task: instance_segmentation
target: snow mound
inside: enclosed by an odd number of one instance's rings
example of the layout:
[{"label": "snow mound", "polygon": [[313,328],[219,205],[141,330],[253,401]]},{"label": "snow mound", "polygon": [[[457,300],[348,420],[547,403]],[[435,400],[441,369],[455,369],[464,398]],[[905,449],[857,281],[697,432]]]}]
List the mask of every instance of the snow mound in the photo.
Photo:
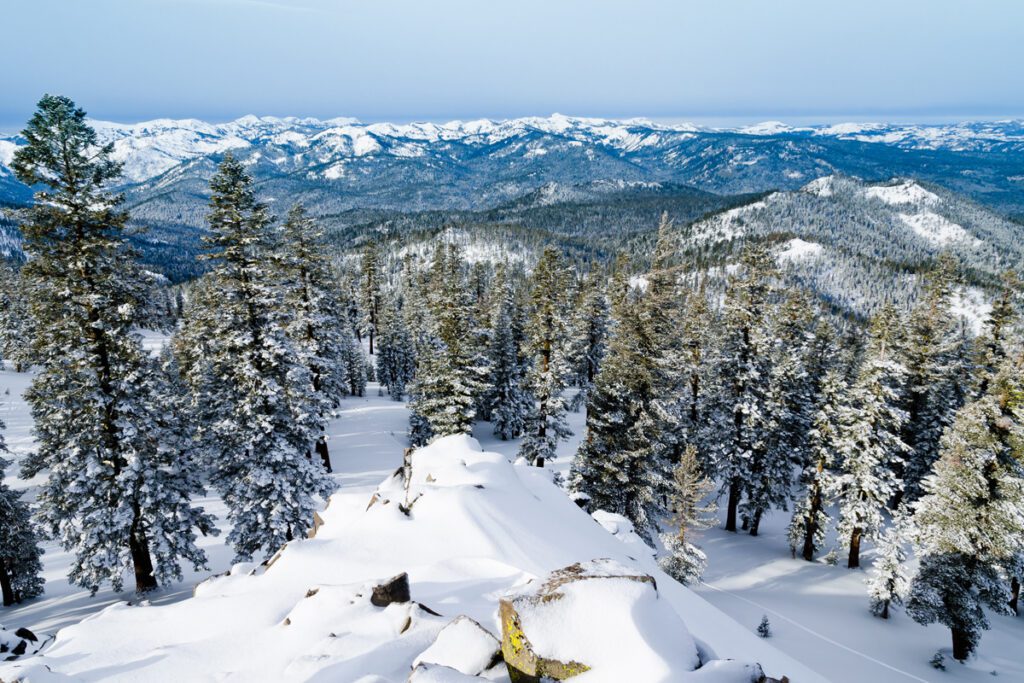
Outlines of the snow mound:
[{"label": "snow mound", "polygon": [[927,206],[932,206],[942,202],[939,196],[925,189],[913,181],[907,181],[897,185],[877,186],[866,188],[864,192],[866,197],[878,199],[890,205],[904,205],[909,204]]},{"label": "snow mound", "polygon": [[787,242],[777,254],[777,258],[780,263],[790,263],[810,259],[818,256],[822,254],[824,250],[823,245],[815,242],[811,242],[798,238],[793,238]]},{"label": "snow mound", "polygon": [[441,630],[433,644],[413,661],[414,667],[422,663],[439,665],[451,668],[463,674],[478,675],[495,665],[500,659],[500,643],[492,634],[475,621],[465,616],[459,616]]},{"label": "snow mound", "polygon": [[929,242],[938,246],[944,246],[957,242],[968,242],[975,245],[980,244],[980,240],[971,236],[963,227],[952,222],[940,215],[931,211],[924,211],[914,214],[903,213],[899,214],[900,220],[908,226],[915,233]]},{"label": "snow mound", "polygon": [[[365,493],[340,492],[332,497],[313,538],[290,541],[266,566],[246,562],[197,586],[193,598],[165,605],[117,603],[81,623],[59,631],[53,644],[36,656],[0,664],[0,679],[101,681],[320,680],[401,683],[409,678],[414,663],[433,647],[449,650],[441,631],[457,616],[466,615],[494,634],[502,630],[496,614],[500,597],[560,568],[601,557],[656,578],[658,594],[634,587],[572,589],[567,597],[582,606],[598,596],[609,605],[636,608],[636,633],[631,633],[632,616],[620,619],[617,657],[629,662],[636,648],[650,647],[640,635],[658,624],[672,624],[672,633],[648,635],[678,642],[688,630],[715,652],[715,657],[761,664],[769,675],[807,682],[823,679],[781,653],[659,571],[652,558],[641,556],[602,528],[553,484],[548,471],[533,467],[515,467],[501,455],[485,451],[469,436],[450,436],[407,454],[403,466],[379,485],[369,502]],[[375,585],[407,571],[412,601],[379,607],[370,602]],[[448,659],[449,671],[425,664],[415,680],[461,680]],[[680,680],[674,676],[643,680]],[[679,655],[690,661],[690,649]]]}]

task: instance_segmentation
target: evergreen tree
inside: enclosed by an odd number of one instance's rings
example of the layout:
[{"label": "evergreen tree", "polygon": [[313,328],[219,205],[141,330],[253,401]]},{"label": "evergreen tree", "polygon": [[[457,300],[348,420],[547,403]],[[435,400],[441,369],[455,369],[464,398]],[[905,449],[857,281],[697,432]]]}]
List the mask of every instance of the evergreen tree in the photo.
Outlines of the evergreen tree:
[{"label": "evergreen tree", "polygon": [[1021,363],[1018,359],[1007,362],[989,393],[961,409],[950,429],[943,435],[941,453],[932,474],[923,481],[924,496],[914,504],[915,550],[921,565],[912,582],[906,611],[920,624],[941,623],[951,629],[954,659],[964,660],[977,648],[982,632],[990,626],[984,608],[1008,614],[1010,595],[1005,579],[1006,566],[1022,548],[1024,532],[1024,479],[1021,475],[1021,458],[1024,441],[1024,415],[1020,402]]},{"label": "evergreen tree", "polygon": [[322,434],[325,398],[314,390],[312,374],[302,354],[287,332],[295,317],[284,305],[275,259],[281,248],[265,206],[256,200],[251,179],[241,163],[228,154],[211,181],[210,236],[205,238],[213,264],[207,276],[208,305],[190,308],[180,346],[203,345],[204,362],[185,364],[200,436],[210,467],[211,480],[223,498],[233,527],[227,538],[240,562],[260,552],[271,553],[286,542],[303,536],[312,522],[316,496],[329,496],[335,485],[322,466],[306,456]]},{"label": "evergreen tree", "polygon": [[414,445],[422,445],[432,437],[471,432],[476,413],[477,398],[485,388],[486,369],[477,364],[469,313],[470,303],[465,284],[461,259],[454,245],[439,245],[431,266],[430,285],[426,300],[431,316],[429,329],[417,349],[416,377],[411,393],[410,439]]},{"label": "evergreen tree", "polygon": [[1012,270],[1003,274],[1000,291],[992,303],[992,308],[987,317],[984,331],[977,343],[976,372],[977,379],[974,396],[983,396],[988,392],[991,382],[1001,366],[1010,354],[1010,342],[1019,320],[1017,302],[1021,286],[1020,280]]},{"label": "evergreen tree", "polygon": [[16,372],[25,372],[31,364],[31,346],[34,333],[31,313],[25,285],[19,273],[5,263],[0,263],[0,359],[11,361]]},{"label": "evergreen tree", "polygon": [[714,525],[715,504],[707,505],[703,502],[715,488],[714,483],[703,474],[695,446],[690,444],[685,447],[673,474],[673,488],[671,504],[674,515],[672,522],[672,531],[661,535],[668,554],[659,560],[659,566],[672,577],[684,584],[699,580],[706,566],[706,555],[692,543],[694,531]]},{"label": "evergreen tree", "polygon": [[714,446],[714,460],[717,474],[728,497],[726,530],[736,531],[740,498],[749,475],[751,462],[766,460],[767,439],[773,427],[769,414],[770,330],[771,297],[773,292],[772,281],[776,274],[772,257],[762,245],[753,245],[744,254],[738,272],[730,278],[725,301],[722,325],[722,339],[714,365],[717,370],[714,402],[709,421],[716,431],[706,441]]},{"label": "evergreen tree", "polygon": [[159,374],[133,330],[148,284],[125,237],[126,214],[118,208],[123,199],[104,190],[120,176],[121,166],[111,158],[112,145],[99,146],[95,131],[85,123],[85,113],[67,98],[46,95],[23,133],[27,144],[16,151],[13,168],[20,182],[40,188],[21,228],[29,258],[22,271],[34,326],[31,355],[42,366],[25,395],[33,414],[37,450],[23,462],[23,477],[49,473],[37,496],[39,521],[73,557],[69,580],[95,592],[105,580],[120,591],[125,570],[133,569],[137,591],[152,590],[159,582],[181,577],[179,562],[184,558],[197,568],[205,565],[205,555],[195,544],[195,528],[205,533],[212,531],[212,518],[191,505],[191,497],[202,493],[191,456],[180,451],[179,423],[163,413]]},{"label": "evergreen tree", "polygon": [[878,549],[878,556],[873,564],[872,574],[867,582],[870,601],[870,609],[872,614],[883,619],[889,619],[891,605],[901,605],[907,592],[909,581],[904,564],[906,556],[903,546],[902,522],[897,518],[881,537]]},{"label": "evergreen tree", "polygon": [[393,400],[401,401],[405,394],[406,388],[413,380],[415,372],[416,358],[413,339],[394,301],[383,306],[382,310],[376,360],[376,374],[381,386],[385,387]]},{"label": "evergreen tree", "polygon": [[841,404],[847,387],[839,371],[831,371],[826,374],[821,386],[820,400],[808,434],[810,463],[802,472],[800,481],[804,493],[796,502],[788,533],[790,545],[795,556],[796,548],[801,548],[801,556],[807,561],[813,561],[815,553],[823,545],[829,522],[829,517],[826,507],[827,497],[835,486],[835,455],[839,449],[843,427],[840,421],[842,411]]},{"label": "evergreen tree", "polygon": [[907,370],[906,399],[907,418],[903,428],[903,438],[909,447],[905,468],[898,472],[903,478],[903,488],[898,499],[915,500],[920,496],[920,482],[931,470],[932,464],[938,456],[939,438],[960,405],[957,387],[959,369],[955,363],[960,342],[954,317],[951,313],[950,302],[956,282],[956,262],[947,254],[940,257],[938,267],[928,275],[924,295],[909,317],[903,355]]},{"label": "evergreen tree", "polygon": [[[20,493],[11,489],[3,483],[4,472],[9,462],[0,456],[0,596],[3,606],[9,606],[17,602],[40,595],[43,591],[42,565],[40,560],[41,552],[30,517],[29,508],[21,499]],[[6,446],[0,435],[0,452],[6,452]],[[0,422],[0,431],[5,426]]]},{"label": "evergreen tree", "polygon": [[640,306],[630,295],[624,265],[620,264],[612,282],[613,324],[607,352],[587,404],[587,433],[574,459],[570,474],[571,487],[576,493],[589,501],[590,511],[603,510],[624,515],[632,522],[638,534],[647,541],[662,509],[657,493],[662,489],[656,468],[650,467],[649,452],[636,429],[652,396],[654,368]]},{"label": "evergreen tree", "polygon": [[563,394],[571,369],[567,359],[568,321],[564,298],[567,285],[567,277],[557,251],[549,246],[544,251],[533,273],[531,293],[531,314],[526,328],[527,350],[533,361],[527,374],[527,384],[536,403],[529,412],[524,427],[525,434],[518,453],[532,464],[543,467],[546,460],[554,459],[558,442],[567,438],[571,433],[565,421],[566,403]]},{"label": "evergreen tree", "polygon": [[366,243],[362,254],[360,274],[360,291],[359,307],[362,313],[359,325],[360,333],[368,336],[370,356],[374,355],[375,351],[374,342],[379,329],[382,294],[382,267],[378,245],[375,241],[371,240]]},{"label": "evergreen tree", "polygon": [[495,302],[491,316],[490,386],[487,396],[490,404],[490,413],[494,434],[505,440],[519,437],[525,429],[527,416],[533,407],[533,397],[524,389],[525,373],[517,339],[521,334],[513,285],[504,267],[500,267],[495,280]]},{"label": "evergreen tree", "polygon": [[882,511],[901,484],[891,464],[902,461],[909,449],[900,436],[907,414],[901,407],[906,370],[897,357],[900,321],[894,309],[888,305],[878,314],[873,322],[866,355],[840,414],[840,421],[843,425],[839,452],[841,460],[840,470],[834,487],[839,501],[838,533],[849,549],[848,568],[858,568],[861,541],[875,538],[882,525]]},{"label": "evergreen tree", "polygon": [[591,391],[606,350],[609,320],[609,307],[601,276],[591,272],[580,284],[579,296],[572,312],[569,346],[569,354],[573,367],[573,385],[579,388],[570,405],[574,411],[581,405],[585,404]]},{"label": "evergreen tree", "polygon": [[281,258],[283,286],[282,302],[290,317],[287,332],[299,355],[300,360],[310,372],[312,388],[323,400],[318,401],[321,432],[314,447],[327,471],[332,470],[326,435],[323,431],[332,410],[351,387],[345,385],[351,369],[345,364],[350,350],[345,344],[344,314],[334,293],[337,285],[327,257],[322,233],[300,204],[295,205],[289,212],[283,226],[283,246]]}]

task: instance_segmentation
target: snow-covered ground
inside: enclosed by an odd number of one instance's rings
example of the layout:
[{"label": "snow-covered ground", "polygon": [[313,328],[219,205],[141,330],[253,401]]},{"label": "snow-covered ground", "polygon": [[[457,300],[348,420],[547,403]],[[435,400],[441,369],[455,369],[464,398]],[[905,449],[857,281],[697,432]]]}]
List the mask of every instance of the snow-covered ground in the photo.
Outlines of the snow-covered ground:
[{"label": "snow-covered ground", "polygon": [[[384,513],[365,510],[371,495],[401,462],[408,414],[404,405],[379,396],[373,384],[364,398],[345,399],[338,418],[330,425],[330,446],[340,490],[323,516],[326,523],[314,541],[303,541],[283,554],[278,566],[262,576],[245,577],[252,566],[235,568],[235,576],[204,584],[198,600],[183,602],[208,572],[189,573],[181,584],[166,587],[149,599],[152,605],[174,605],[152,613],[143,608],[109,607],[135,596],[103,590],[94,597],[65,583],[68,555],[46,543],[46,595],[0,612],[0,623],[51,633],[107,608],[114,612],[65,632],[50,656],[71,672],[89,671],[89,679],[172,680],[213,679],[212,671],[234,670],[238,680],[297,680],[322,675],[328,680],[382,682],[398,674],[452,616],[466,613],[496,632],[493,609],[502,592],[529,577],[593,555],[636,561],[648,572],[658,571],[635,543],[625,546],[559,496],[546,473],[524,466],[510,466],[485,454],[474,455],[471,475],[493,489],[490,496],[457,494],[475,512],[470,519],[446,520],[452,505],[437,503],[435,525],[450,525],[451,551],[382,523]],[[695,588],[696,595],[658,574],[658,587],[693,634],[709,643],[719,656],[762,662],[771,673],[788,674],[793,681],[978,681],[985,680],[1024,681],[1024,618],[992,617],[993,629],[984,634],[977,659],[961,666],[947,658],[947,672],[930,669],[928,661],[936,650],[948,650],[948,633],[943,627],[920,627],[898,609],[888,623],[870,616],[862,571],[791,559],[785,537],[786,513],[775,513],[762,522],[762,535],[756,538],[712,529],[699,540],[710,558],[705,583]],[[353,599],[369,579],[382,578],[398,571],[410,571],[413,597],[448,617],[440,620],[425,617],[389,650],[344,638],[345,646],[326,640],[319,630],[330,630],[306,592],[319,586],[331,606]],[[0,415],[7,424],[6,438],[17,462],[31,446],[30,419],[21,395],[30,377],[7,370],[0,373],[0,393],[7,389]],[[391,632],[393,615],[380,619],[356,606],[335,613],[355,626]],[[583,412],[569,414],[574,434],[551,467],[564,474],[583,434]],[[514,458],[518,443],[496,440],[485,423],[474,431],[483,449]],[[523,491],[536,500],[537,510],[496,518],[494,499],[521,501]],[[219,538],[203,539],[213,573],[229,569],[230,552]],[[360,679],[346,662],[355,657],[388,678]],[[768,642],[752,637],[763,614],[769,617],[774,635]],[[7,483],[31,492],[35,482],[17,480],[11,467]],[[219,500],[211,497],[202,504],[224,517]],[[241,659],[231,654],[251,641],[251,656]],[[97,642],[97,633],[122,635],[118,642]],[[286,656],[297,651],[311,655],[299,661]],[[425,504],[420,519],[428,518],[431,503]],[[279,626],[291,614],[295,626]]]}]

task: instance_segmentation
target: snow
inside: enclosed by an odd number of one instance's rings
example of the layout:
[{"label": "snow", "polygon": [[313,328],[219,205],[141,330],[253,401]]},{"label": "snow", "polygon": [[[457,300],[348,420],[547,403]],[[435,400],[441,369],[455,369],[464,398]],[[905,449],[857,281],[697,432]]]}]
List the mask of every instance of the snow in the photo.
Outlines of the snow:
[{"label": "snow", "polygon": [[[405,496],[391,475],[400,464],[409,414],[403,404],[379,396],[372,383],[365,398],[346,398],[328,432],[340,491],[321,514],[325,522],[314,539],[291,543],[269,570],[248,563],[229,568],[230,552],[221,539],[201,539],[214,572],[232,571],[191,590],[208,573],[186,572],[185,582],[163,588],[143,606],[129,593],[117,595],[106,589],[92,597],[63,580],[71,558],[50,543],[46,543],[46,595],[3,611],[0,621],[10,628],[27,626],[43,637],[67,626],[44,656],[0,665],[0,678],[31,671],[28,681],[68,681],[44,668],[48,665],[79,680],[330,680],[378,683],[405,682],[413,662],[428,652],[443,629],[460,615],[467,615],[498,636],[497,599],[552,569],[605,556],[656,577],[660,601],[669,605],[702,648],[718,657],[761,662],[769,675],[787,675],[796,683],[820,681],[935,681],[939,675],[927,663],[935,650],[946,649],[948,669],[940,680],[980,682],[993,680],[1024,681],[1024,661],[1018,655],[1024,636],[1024,619],[992,615],[993,629],[984,633],[977,658],[964,665],[949,662],[948,631],[939,626],[919,627],[898,607],[888,622],[870,616],[863,580],[867,572],[790,558],[786,536],[787,512],[768,513],[757,538],[710,528],[695,540],[709,557],[705,580],[691,591],[659,572],[625,519],[599,512],[588,518],[551,481],[553,471],[512,464],[519,441],[498,441],[486,422],[476,425],[477,441],[464,436],[413,458],[430,471],[416,476],[412,494],[422,493],[409,519],[397,511],[394,502],[366,507],[374,490]],[[1,417],[7,424],[6,437],[16,462],[32,447],[30,415],[21,395],[31,376],[0,371]],[[381,610],[365,604],[369,586],[402,570],[410,573],[412,598],[445,615],[439,618],[398,604]],[[553,469],[564,474],[583,435],[584,412],[567,416],[574,436],[561,445]],[[413,681],[475,680],[453,669],[426,665]],[[693,672],[696,681],[736,675],[724,663]],[[964,290],[962,308],[985,315],[982,292]],[[36,482],[17,479],[12,466],[5,481],[32,496]],[[766,641],[753,635],[762,615],[769,616],[774,636]],[[201,503],[223,519],[223,504],[211,497]],[[868,568],[876,551],[869,544],[862,555]],[[157,347],[161,336],[147,332],[147,347]]]},{"label": "snow", "polygon": [[[409,491],[391,474],[400,463],[408,414],[403,405],[377,396],[372,384],[367,398],[344,400],[340,419],[330,425],[330,442],[341,489],[320,514],[324,522],[314,538],[289,543],[269,567],[246,562],[195,587],[195,597],[183,600],[198,577],[192,573],[183,585],[169,587],[146,603],[120,602],[106,590],[90,600],[83,592],[60,587],[59,575],[69,559],[47,546],[48,595],[5,612],[5,620],[45,631],[64,625],[55,642],[40,658],[0,665],[0,678],[7,679],[40,664],[79,680],[214,680],[230,675],[238,680],[354,680],[405,681],[413,663],[453,618],[464,614],[498,634],[497,599],[520,585],[571,563],[606,557],[657,577],[659,610],[668,609],[720,657],[759,662],[770,672],[807,682],[823,679],[763,642],[657,570],[651,558],[632,558],[633,552],[584,513],[552,481],[550,470],[512,465],[505,455],[480,450],[479,442],[467,436],[448,437],[414,453]],[[376,609],[367,600],[373,584],[403,571],[409,572],[412,598],[445,616],[437,618],[409,603]],[[27,415],[21,405],[8,433],[15,451],[25,452]],[[212,557],[214,569],[224,568],[228,552]],[[19,380],[22,390],[27,376],[4,373],[4,381]],[[635,596],[644,615],[654,600]],[[70,625],[102,605],[110,605],[80,624]],[[398,502],[412,503],[410,517],[398,510]]]},{"label": "snow", "polygon": [[984,330],[985,324],[992,310],[992,305],[989,301],[984,291],[976,287],[959,287],[953,292],[950,302],[950,309],[952,314],[965,320],[973,333],[979,336]]},{"label": "snow", "polygon": [[912,204],[928,206],[932,206],[941,202],[939,196],[923,188],[918,184],[912,181],[907,181],[897,185],[875,186],[864,189],[865,196],[878,199],[890,205],[897,205]]},{"label": "snow", "polygon": [[811,194],[824,198],[831,197],[834,193],[834,176],[824,176],[811,181],[801,188],[802,191]]},{"label": "snow", "polygon": [[813,258],[822,254],[824,249],[822,245],[815,242],[811,242],[798,238],[793,238],[787,242],[781,250],[777,253],[777,258],[780,263],[788,262],[790,263]]},{"label": "snow", "polygon": [[415,658],[413,663],[414,667],[422,663],[443,665],[468,675],[478,675],[491,665],[495,654],[500,648],[500,643],[497,638],[468,617],[460,616],[444,627],[438,634],[435,640],[428,649]]},{"label": "snow", "polygon": [[967,242],[977,246],[981,243],[979,239],[973,237],[962,227],[950,221],[944,217],[934,212],[926,210],[914,214],[900,213],[899,218],[915,233],[929,242],[938,246],[945,246],[955,242]]}]

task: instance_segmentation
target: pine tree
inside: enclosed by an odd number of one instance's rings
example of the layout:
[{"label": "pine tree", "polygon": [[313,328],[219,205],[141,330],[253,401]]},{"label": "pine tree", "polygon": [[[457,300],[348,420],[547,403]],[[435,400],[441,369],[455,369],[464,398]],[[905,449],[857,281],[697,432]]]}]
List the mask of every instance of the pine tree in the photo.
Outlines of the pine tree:
[{"label": "pine tree", "polygon": [[768,437],[772,429],[768,407],[770,399],[768,378],[770,369],[769,327],[773,289],[772,281],[776,274],[772,257],[762,245],[753,245],[744,253],[738,273],[730,278],[726,295],[722,325],[723,337],[714,366],[717,370],[714,404],[707,423],[715,426],[716,432],[707,438],[707,443],[714,444],[714,457],[716,472],[728,497],[726,530],[736,531],[740,498],[749,474],[750,462],[765,460]]},{"label": "pine tree", "polygon": [[903,439],[910,448],[902,473],[903,488],[898,500],[915,500],[920,494],[920,482],[931,470],[932,464],[938,456],[939,438],[960,404],[956,383],[959,370],[956,365],[957,350],[960,344],[954,317],[950,310],[950,301],[956,281],[956,263],[947,253],[939,259],[938,267],[928,275],[924,295],[909,317],[903,355],[907,370],[906,401],[907,418],[903,428]]},{"label": "pine tree", "polygon": [[414,445],[423,445],[432,437],[463,433],[471,433],[479,394],[485,389],[486,369],[476,363],[469,312],[470,303],[465,284],[461,259],[454,245],[439,245],[431,266],[430,285],[426,303],[431,315],[430,326],[417,349],[416,378],[411,391],[410,439]]},{"label": "pine tree", "polygon": [[709,527],[714,524],[715,503],[705,505],[704,501],[715,488],[714,484],[702,471],[695,446],[687,444],[673,473],[673,487],[671,505],[674,514],[671,527],[675,531],[663,533],[661,537],[669,554],[659,559],[659,565],[668,574],[685,585],[700,579],[706,565],[706,555],[693,544],[693,533],[700,529]]},{"label": "pine tree", "polygon": [[[40,595],[43,591],[42,565],[40,559],[42,553],[30,517],[29,508],[21,499],[20,493],[11,489],[4,484],[4,471],[10,462],[0,456],[0,595],[4,607]],[[6,445],[0,435],[0,452],[6,452]],[[0,431],[5,427],[0,422]]]},{"label": "pine tree", "polygon": [[303,536],[311,524],[317,496],[329,496],[335,485],[322,466],[306,456],[323,431],[324,397],[314,390],[312,374],[300,351],[287,333],[295,318],[285,307],[275,256],[281,247],[265,206],[256,200],[251,179],[241,163],[228,154],[211,181],[210,237],[204,238],[214,265],[206,276],[208,297],[204,307],[191,307],[179,347],[202,346],[204,361],[185,364],[199,435],[210,465],[210,479],[223,498],[233,527],[226,540],[234,547],[237,561],[249,560],[258,552],[272,553],[286,542]]},{"label": "pine tree", "polygon": [[66,97],[44,96],[23,134],[28,143],[15,153],[13,168],[18,179],[30,186],[42,186],[22,228],[29,259],[22,271],[34,326],[31,354],[41,367],[25,396],[32,409],[37,449],[23,464],[23,477],[49,473],[37,496],[39,521],[73,556],[69,580],[95,592],[104,581],[120,591],[125,570],[133,569],[137,591],[152,590],[158,582],[179,578],[182,558],[198,568],[205,565],[205,555],[195,544],[195,531],[212,532],[212,518],[191,505],[191,496],[203,494],[190,454],[181,452],[180,424],[163,413],[160,374],[132,330],[149,286],[124,235],[128,215],[118,208],[123,199],[104,190],[120,176],[120,165],[111,158],[112,145],[99,146],[95,131],[85,123],[85,113]]},{"label": "pine tree", "polygon": [[870,609],[872,614],[883,619],[889,619],[891,605],[902,605],[908,589],[909,580],[904,563],[907,557],[903,547],[903,523],[896,518],[881,538],[878,549],[878,556],[873,564],[872,574],[867,582],[870,601]]},{"label": "pine tree", "polygon": [[376,361],[376,374],[381,386],[387,388],[389,396],[394,400],[401,401],[406,393],[406,387],[413,381],[416,362],[414,342],[401,313],[393,301],[383,306],[382,311]]},{"label": "pine tree", "polygon": [[379,329],[382,294],[382,277],[379,248],[375,241],[371,240],[366,243],[362,254],[360,274],[360,296],[359,305],[362,315],[359,325],[360,333],[368,336],[370,356],[374,355],[374,341]]},{"label": "pine tree", "polygon": [[554,459],[558,442],[567,438],[571,433],[565,421],[566,403],[563,394],[571,369],[567,359],[568,325],[564,297],[567,285],[567,277],[557,251],[549,246],[544,251],[533,273],[531,287],[531,314],[526,327],[527,350],[533,361],[527,374],[527,384],[536,403],[529,412],[524,427],[524,437],[518,453],[532,464],[543,467],[546,460]]},{"label": "pine tree", "polygon": [[990,627],[984,608],[1008,614],[1010,594],[1005,579],[1006,565],[1024,546],[1024,483],[1020,462],[1024,440],[1024,413],[1020,406],[1021,359],[1008,360],[989,393],[962,408],[941,441],[941,454],[932,474],[923,481],[924,496],[913,505],[914,546],[921,565],[912,582],[906,611],[920,624],[941,623],[951,629],[954,659],[966,660],[979,644],[982,631]]},{"label": "pine tree", "polygon": [[575,493],[589,500],[590,511],[603,510],[624,515],[632,522],[638,534],[647,541],[662,508],[656,494],[661,490],[657,469],[650,467],[649,452],[636,429],[652,396],[654,366],[639,303],[631,299],[624,265],[620,263],[612,283],[613,325],[606,355],[587,404],[587,433],[574,459],[570,474],[570,483]]},{"label": "pine tree", "polygon": [[823,546],[829,522],[829,517],[826,507],[827,498],[835,487],[835,456],[840,447],[840,439],[843,429],[841,418],[842,409],[840,404],[846,391],[846,385],[839,371],[829,371],[822,382],[819,404],[808,433],[808,446],[810,454],[810,464],[804,468],[800,480],[804,493],[796,502],[788,533],[790,545],[795,556],[796,548],[801,548],[801,556],[807,561],[813,561],[815,552]]},{"label": "pine tree", "polygon": [[882,511],[899,488],[900,483],[892,465],[901,461],[909,449],[900,436],[907,414],[901,407],[906,370],[896,357],[898,348],[900,320],[894,309],[887,305],[873,321],[866,354],[840,414],[840,420],[843,425],[839,449],[841,464],[835,487],[840,513],[837,530],[849,549],[848,568],[858,568],[861,541],[875,538],[882,525]]},{"label": "pine tree", "polygon": [[490,387],[487,395],[494,434],[505,440],[519,437],[525,429],[527,416],[533,406],[532,396],[524,388],[525,374],[524,363],[520,355],[518,340],[521,334],[513,285],[504,267],[500,267],[494,282],[495,302],[491,316],[490,355]]},{"label": "pine tree", "polygon": [[326,434],[322,432],[330,415],[330,411],[351,388],[345,384],[350,371],[346,363],[350,350],[345,345],[344,314],[334,293],[338,286],[327,258],[322,233],[300,204],[295,205],[289,212],[283,226],[283,247],[280,257],[282,269],[282,302],[290,316],[287,332],[299,355],[300,360],[310,372],[312,388],[322,399],[318,402],[321,432],[314,447],[327,471],[332,471]]},{"label": "pine tree", "polygon": [[984,331],[977,343],[976,372],[977,380],[974,394],[977,398],[988,392],[992,380],[1010,353],[1009,345],[1015,326],[1020,322],[1017,302],[1021,288],[1021,282],[1014,271],[1003,273],[1000,290],[992,304],[992,308],[987,317]]},{"label": "pine tree", "polygon": [[572,313],[569,356],[572,360],[574,375],[573,383],[579,390],[571,402],[573,411],[585,404],[592,389],[606,350],[609,321],[609,308],[606,294],[599,275],[592,273],[582,281],[579,300]]},{"label": "pine tree", "polygon": [[5,263],[0,263],[0,359],[12,361],[16,372],[25,372],[31,364],[31,344],[34,333],[31,313],[25,285],[19,273]]}]

